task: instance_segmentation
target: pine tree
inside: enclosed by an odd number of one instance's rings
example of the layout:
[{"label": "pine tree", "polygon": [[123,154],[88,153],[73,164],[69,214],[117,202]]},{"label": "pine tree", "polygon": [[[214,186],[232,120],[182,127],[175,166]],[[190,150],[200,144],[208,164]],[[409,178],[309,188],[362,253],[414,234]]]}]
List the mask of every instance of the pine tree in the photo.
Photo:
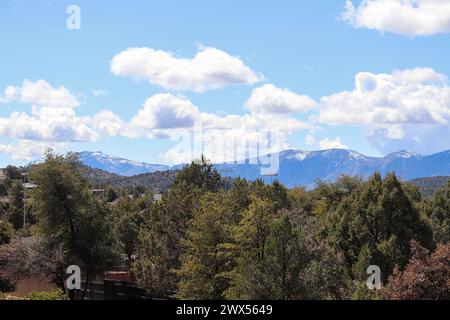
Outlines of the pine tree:
[{"label": "pine tree", "polygon": [[193,214],[199,205],[198,199],[203,195],[204,191],[185,180],[179,180],[168,192],[163,195],[163,200],[160,202],[153,203],[147,211],[146,221],[140,229],[138,238],[137,257],[133,264],[132,270],[135,275],[139,285],[147,289],[149,293],[157,295],[166,296],[174,293],[177,289],[177,285],[179,280],[175,270],[179,270],[181,263],[181,258],[186,251],[186,247],[185,242],[188,236],[189,228],[189,222],[193,218]]},{"label": "pine tree", "polygon": [[120,198],[118,202],[114,207],[111,218],[115,233],[118,239],[122,254],[125,254],[127,258],[127,268],[131,270],[133,257],[136,253],[138,244],[139,231],[141,226],[144,222],[144,216],[140,211],[138,205],[128,197]]},{"label": "pine tree", "polygon": [[91,280],[97,275],[105,271],[107,267],[115,263],[114,244],[111,227],[108,223],[109,219],[109,211],[107,207],[93,198],[89,191],[87,181],[80,175],[80,164],[76,155],[70,154],[63,156],[47,153],[46,160],[42,163],[33,167],[30,176],[33,182],[37,184],[37,188],[33,190],[31,199],[35,206],[38,218],[37,229],[40,235],[44,240],[44,249],[50,257],[55,252],[64,252],[64,260],[59,268],[54,268],[59,273],[51,276],[58,281],[59,288],[64,289],[63,280],[65,276],[65,268],[72,264],[78,264],[82,270],[87,282]]},{"label": "pine tree", "polygon": [[363,188],[343,199],[335,211],[329,216],[327,225],[330,243],[334,244],[343,251],[346,261],[348,270],[352,271],[353,267],[358,260],[363,249],[367,248],[371,255],[370,263],[379,266],[382,270],[382,275],[385,280],[396,264],[403,268],[411,256],[409,243],[412,239],[416,239],[425,245],[431,246],[431,231],[425,221],[420,217],[419,213],[406,193],[394,174],[390,174],[383,180],[379,174],[374,174]]},{"label": "pine tree", "polygon": [[263,265],[266,249],[266,244],[272,222],[276,215],[276,207],[275,203],[257,198],[253,198],[249,207],[243,214],[242,219],[239,224],[233,231],[232,249],[237,265],[229,274],[233,283],[225,295],[229,298],[247,299],[262,298],[267,298],[269,294],[271,285],[264,273]]},{"label": "pine tree", "polygon": [[226,254],[222,254],[222,246],[230,241],[231,235],[229,231],[225,226],[231,222],[231,217],[226,213],[230,213],[224,206],[224,194],[220,193],[207,193],[202,197],[198,210],[194,213],[194,217],[191,222],[187,243],[187,250],[185,255],[183,255],[181,268],[177,271],[181,280],[179,286],[177,297],[183,299],[224,299],[224,292],[229,288],[229,279],[223,275],[229,271],[230,265]]},{"label": "pine tree", "polygon": [[423,205],[423,211],[431,221],[433,232],[435,242],[439,244],[445,244],[450,243],[450,182],[448,182],[445,188],[439,189],[435,194],[432,199],[426,201]]},{"label": "pine tree", "polygon": [[272,221],[276,214],[276,207],[275,203],[255,198],[249,207],[249,209],[244,212],[241,222],[235,231],[235,239],[242,254],[254,261],[261,261],[264,257],[266,241],[270,231],[270,226]]},{"label": "pine tree", "polygon": [[223,182],[221,177],[217,170],[213,168],[213,166],[203,155],[200,160],[201,161],[193,162],[189,166],[185,166],[182,171],[178,173],[175,181],[174,185],[184,182],[193,187],[196,187],[200,189],[205,192],[209,191],[211,192],[215,192],[224,187]]},{"label": "pine tree", "polygon": [[300,236],[293,227],[289,217],[286,213],[279,218],[272,221],[270,234],[267,239],[267,244],[265,249],[264,268],[264,272],[267,278],[270,279],[271,287],[271,298],[283,300],[297,298],[304,289],[299,276],[300,272],[305,269],[308,261],[308,253],[306,248],[302,242]]}]

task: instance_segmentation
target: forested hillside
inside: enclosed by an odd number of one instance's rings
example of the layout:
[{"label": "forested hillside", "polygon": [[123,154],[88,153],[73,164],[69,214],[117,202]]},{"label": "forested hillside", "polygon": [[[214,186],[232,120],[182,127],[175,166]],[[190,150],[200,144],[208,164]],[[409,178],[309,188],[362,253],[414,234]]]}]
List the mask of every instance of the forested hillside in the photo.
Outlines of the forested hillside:
[{"label": "forested hillside", "polygon": [[176,175],[178,171],[167,171],[150,173],[127,177],[109,173],[100,169],[96,169],[82,165],[82,174],[90,180],[94,185],[101,186],[110,185],[116,188],[131,189],[138,187],[144,189],[162,191],[168,190],[175,180]]},{"label": "forested hillside", "polygon": [[433,195],[438,189],[445,187],[446,184],[450,181],[450,177],[448,176],[439,176],[435,177],[430,177],[422,178],[411,180],[413,184],[417,185],[421,193],[424,197],[429,197]]},{"label": "forested hillside", "polygon": [[[137,187],[141,187],[146,189],[166,191],[172,185],[179,170],[157,172],[128,177],[125,177],[107,172],[99,169],[83,166],[82,169],[83,174],[95,184],[100,185],[111,185],[118,188],[124,188],[131,189]],[[439,176],[433,177],[420,178],[408,181],[417,186],[420,192],[424,198],[431,197],[439,188],[443,188],[450,181],[450,177],[446,176]],[[229,186],[232,182],[233,178],[223,178],[228,181]]]}]

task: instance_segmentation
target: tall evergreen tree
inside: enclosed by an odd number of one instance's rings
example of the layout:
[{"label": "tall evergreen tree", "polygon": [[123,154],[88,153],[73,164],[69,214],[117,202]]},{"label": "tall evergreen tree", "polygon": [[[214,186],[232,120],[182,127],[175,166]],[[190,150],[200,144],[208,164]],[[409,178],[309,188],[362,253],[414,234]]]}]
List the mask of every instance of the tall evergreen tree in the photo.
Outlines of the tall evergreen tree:
[{"label": "tall evergreen tree", "polygon": [[177,297],[184,299],[224,299],[224,292],[229,288],[229,280],[225,275],[233,264],[228,260],[228,256],[222,252],[222,246],[231,240],[231,231],[227,226],[232,222],[233,218],[228,214],[231,212],[224,207],[224,193],[208,193],[203,196],[190,224],[190,229],[187,241],[187,249],[186,253],[182,258],[182,265],[178,272],[181,280],[179,286]]},{"label": "tall evergreen tree", "polygon": [[[329,233],[330,242],[334,244],[343,251],[346,261],[348,270],[352,271],[353,267],[362,257],[362,252],[366,252],[366,256],[371,256],[370,263],[380,266],[385,280],[396,265],[403,267],[411,257],[409,243],[412,239],[416,239],[425,245],[431,246],[431,232],[429,227],[420,215],[394,174],[390,174],[383,180],[379,174],[374,174],[362,189],[352,193],[349,197],[344,198],[334,213],[330,215],[327,226]],[[353,273],[354,277],[358,278],[357,274]]]},{"label": "tall evergreen tree", "polygon": [[281,217],[273,220],[271,226],[271,230],[267,240],[267,244],[265,249],[264,268],[264,273],[271,284],[271,298],[274,299],[284,300],[296,298],[303,294],[304,288],[300,278],[300,272],[306,268],[309,257],[306,247],[302,241],[298,232],[294,229],[289,217],[287,214],[283,214]]},{"label": "tall evergreen tree", "polygon": [[177,174],[176,179],[174,185],[184,182],[193,187],[196,187],[200,189],[205,192],[209,191],[214,192],[224,187],[223,182],[221,177],[218,171],[214,169],[212,164],[202,155],[201,160],[193,162],[189,165],[183,168],[183,170]]},{"label": "tall evergreen tree", "polygon": [[188,235],[189,227],[189,222],[193,217],[193,213],[199,205],[198,199],[207,191],[214,191],[219,189],[220,183],[220,174],[218,178],[208,163],[204,162],[200,165],[194,163],[182,170],[177,177],[177,181],[170,190],[165,193],[161,202],[154,203],[148,210],[146,220],[139,233],[139,240],[137,250],[137,259],[133,265],[133,271],[140,285],[144,287],[152,294],[163,295],[171,294],[176,291],[179,278],[175,272],[181,266],[181,257],[186,251],[185,241]]},{"label": "tall evergreen tree", "polygon": [[121,254],[125,254],[127,258],[127,266],[130,270],[132,266],[133,256],[136,254],[138,243],[139,232],[140,228],[144,222],[144,217],[136,203],[128,197],[124,197],[119,199],[118,203],[114,206],[111,219],[117,239],[119,242],[119,246],[121,250]]},{"label": "tall evergreen tree", "polygon": [[249,207],[243,214],[242,219],[233,232],[232,250],[236,259],[237,267],[228,274],[232,280],[232,284],[226,295],[230,298],[242,298],[246,299],[261,298],[267,297],[269,287],[271,285],[264,276],[263,264],[268,235],[269,237],[271,224],[276,215],[276,207],[275,203],[257,198],[253,198]]},{"label": "tall evergreen tree", "polygon": [[427,201],[423,205],[423,210],[426,215],[431,221],[433,232],[435,242],[439,244],[446,244],[450,243],[450,182],[448,182],[445,188],[440,189],[434,194],[433,198]]}]

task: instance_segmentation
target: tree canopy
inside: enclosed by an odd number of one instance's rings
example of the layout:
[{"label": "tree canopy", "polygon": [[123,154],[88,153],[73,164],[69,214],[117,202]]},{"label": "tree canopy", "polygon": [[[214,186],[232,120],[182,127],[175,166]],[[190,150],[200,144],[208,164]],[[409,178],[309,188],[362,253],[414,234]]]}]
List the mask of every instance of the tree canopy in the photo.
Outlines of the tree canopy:
[{"label": "tree canopy", "polygon": [[[59,155],[49,152],[42,163],[33,165],[26,173],[23,168],[8,168],[2,191],[4,195],[0,204],[0,291],[12,290],[14,283],[22,277],[39,273],[64,288],[65,270],[71,264],[80,265],[84,280],[92,280],[110,270],[122,270],[130,273],[131,279],[154,297],[195,299],[449,299],[450,184],[436,192],[432,197],[423,200],[416,186],[402,181],[393,173],[383,176],[377,173],[368,178],[341,176],[335,182],[319,181],[314,189],[300,188],[288,189],[277,181],[267,184],[263,180],[249,181],[242,179],[223,178],[204,157],[186,166],[176,174],[170,187],[162,193],[162,199],[155,197],[152,190],[136,186],[124,188],[110,184],[99,187],[98,182],[89,179],[75,154]],[[376,265],[381,269],[382,290],[370,290],[366,284],[368,267]],[[25,179],[37,187],[32,190],[24,190]],[[29,217],[25,226],[22,219],[25,211]]]}]

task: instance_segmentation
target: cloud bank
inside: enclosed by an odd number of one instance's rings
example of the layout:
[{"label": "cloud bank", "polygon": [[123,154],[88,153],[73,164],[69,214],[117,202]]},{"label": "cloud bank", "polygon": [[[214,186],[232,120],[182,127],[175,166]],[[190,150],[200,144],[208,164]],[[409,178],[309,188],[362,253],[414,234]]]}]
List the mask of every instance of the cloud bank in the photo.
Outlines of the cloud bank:
[{"label": "cloud bank", "polygon": [[342,15],[342,19],[356,28],[365,28],[373,30],[378,30],[382,32],[389,32],[410,37],[421,36],[427,36],[450,32],[450,1],[444,0],[362,0],[359,5],[355,6],[352,1],[346,1],[345,10]]},{"label": "cloud bank", "polygon": [[353,90],[340,92],[322,98],[320,102],[320,112],[317,120],[322,124],[335,125],[354,125],[365,129],[369,142],[379,150],[384,153],[406,149],[418,152],[430,153],[450,148],[450,142],[446,139],[435,139],[445,133],[448,137],[450,116],[450,90],[447,77],[429,68],[414,68],[416,69],[398,70],[390,74],[358,73],[355,77],[355,86]]},{"label": "cloud bank", "polygon": [[288,140],[295,133],[301,130],[309,131],[304,142],[311,148],[349,148],[340,138],[322,138],[318,135],[339,126],[355,126],[363,130],[368,142],[382,154],[405,149],[422,153],[431,153],[450,148],[450,140],[443,138],[450,136],[450,88],[447,76],[430,68],[415,68],[377,74],[368,72],[356,73],[353,88],[325,96],[316,101],[306,95],[297,93],[268,84],[255,88],[243,105],[248,113],[221,115],[203,111],[185,96],[171,93],[159,93],[148,98],[129,119],[123,119],[110,110],[104,109],[90,116],[80,116],[76,112],[79,101],[65,86],[55,87],[43,80],[34,81],[25,80],[21,86],[7,86],[1,98],[2,103],[25,103],[30,105],[30,113],[14,111],[7,117],[0,117],[0,136],[18,141],[17,149],[10,142],[1,144],[0,151],[24,157],[42,148],[42,143],[54,146],[76,142],[94,142],[109,137],[120,136],[128,138],[163,138],[177,141],[186,135],[196,134],[187,146],[171,148],[164,156],[167,161],[176,163],[186,159],[192,143],[202,144],[202,151],[210,156],[213,161],[219,162],[244,158],[249,145],[266,144],[269,140],[268,134],[277,134],[277,149],[289,148]]}]

